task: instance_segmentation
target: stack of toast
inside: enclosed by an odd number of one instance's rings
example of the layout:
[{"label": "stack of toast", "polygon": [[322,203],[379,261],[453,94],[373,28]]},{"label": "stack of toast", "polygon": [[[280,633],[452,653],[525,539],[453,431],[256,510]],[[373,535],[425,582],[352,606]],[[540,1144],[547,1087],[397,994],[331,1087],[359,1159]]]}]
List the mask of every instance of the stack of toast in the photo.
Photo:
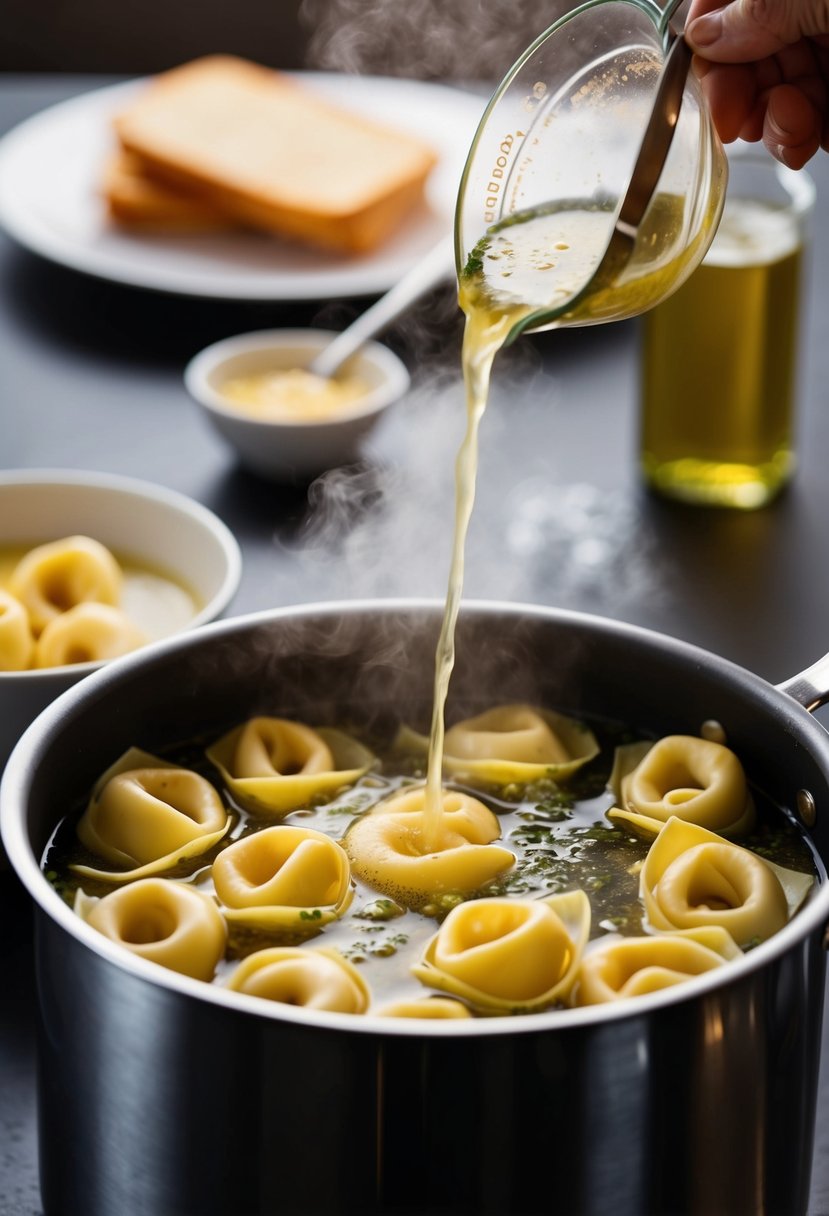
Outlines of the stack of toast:
[{"label": "stack of toast", "polygon": [[364,253],[380,247],[422,201],[426,180],[437,159],[433,150],[420,140],[334,106],[285,75],[230,55],[205,57],[158,75],[114,121],[118,147],[104,174],[103,191],[112,220],[131,227],[200,231],[247,226],[338,253]]}]

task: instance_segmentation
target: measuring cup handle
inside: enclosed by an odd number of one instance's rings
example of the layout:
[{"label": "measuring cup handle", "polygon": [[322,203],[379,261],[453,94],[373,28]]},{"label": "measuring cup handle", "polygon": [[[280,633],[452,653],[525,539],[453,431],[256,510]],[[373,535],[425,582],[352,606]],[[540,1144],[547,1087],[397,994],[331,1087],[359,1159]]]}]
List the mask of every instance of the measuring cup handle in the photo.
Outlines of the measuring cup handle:
[{"label": "measuring cup handle", "polygon": [[678,37],[683,36],[685,23],[684,16],[680,19],[675,19],[678,11],[687,0],[669,0],[662,12],[657,23],[657,27],[662,38],[665,49]]}]

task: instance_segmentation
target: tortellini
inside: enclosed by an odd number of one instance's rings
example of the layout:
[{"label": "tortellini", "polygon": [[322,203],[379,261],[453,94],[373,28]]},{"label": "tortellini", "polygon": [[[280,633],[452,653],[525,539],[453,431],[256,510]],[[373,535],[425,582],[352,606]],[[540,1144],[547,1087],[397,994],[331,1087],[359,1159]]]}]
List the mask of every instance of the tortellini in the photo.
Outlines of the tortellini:
[{"label": "tortellini", "polygon": [[609,818],[645,836],[655,836],[670,817],[674,816],[721,834],[732,836],[747,833],[755,822],[755,808],[742,765],[733,751],[719,743],[691,736],[665,736],[654,744],[635,744],[618,750],[612,782],[620,806],[609,811]]},{"label": "tortellini", "polygon": [[72,867],[78,874],[114,882],[127,882],[169,869],[181,860],[203,854],[225,836],[231,825],[231,820],[216,789],[196,772],[170,764],[138,749],[129,749],[101,778],[77,827],[77,836],[88,850],[118,869],[103,869],[77,864]]},{"label": "tortellini", "polygon": [[121,570],[117,561],[106,547],[90,537],[78,535],[37,546],[26,553],[14,570],[9,581],[9,591],[21,601],[28,612],[34,634],[38,636],[50,621],[79,604],[90,601],[116,606],[119,602],[121,587]]},{"label": "tortellini", "polygon": [[426,997],[394,1002],[375,1010],[376,1015],[383,1017],[440,1020],[468,1019],[473,1016],[468,1007],[460,1001],[451,998],[437,997]]},{"label": "tortellini", "polygon": [[25,670],[31,666],[35,645],[29,622],[28,614],[20,601],[8,592],[0,589],[0,671],[15,672]]},{"label": "tortellini", "polygon": [[651,846],[640,872],[640,894],[650,926],[658,930],[688,929],[716,925],[726,929],[740,947],[765,940],[782,927],[805,898],[812,884],[812,876],[784,869],[764,860],[754,853],[698,826],[673,818],[667,824]]},{"label": "tortellini", "polygon": [[39,545],[27,551],[14,567],[0,593],[0,672],[51,668],[111,660],[146,644],[150,638],[121,606],[126,578],[117,559],[102,543],[87,536],[77,535]]},{"label": "tortellini", "polygon": [[121,609],[104,604],[88,602],[69,609],[46,624],[35,645],[35,665],[40,668],[106,661],[123,655],[145,644],[149,639]]},{"label": "tortellini", "polygon": [[480,1012],[501,1014],[536,1011],[566,1001],[574,984],[583,950],[590,934],[590,903],[585,893],[579,890],[535,900],[504,898],[479,899],[462,903],[451,911],[428,946],[420,963],[412,967],[413,974],[425,985],[453,994]]},{"label": "tortellini", "polygon": [[218,963],[224,954],[227,937],[226,925],[212,898],[191,885],[158,878],[146,878],[123,887],[95,901],[78,892],[75,909],[89,925],[136,955],[193,978],[208,981],[212,979]]},{"label": "tortellini", "polygon": [[251,719],[222,737],[207,750],[207,757],[216,765],[229,789],[242,806],[259,813],[281,815],[321,797],[330,797],[343,787],[354,784],[371,766],[375,758],[364,746],[338,730],[322,727],[314,729],[306,725],[281,718],[261,716]]},{"label": "tortellini", "polygon": [[442,790],[442,809],[435,839],[426,831],[425,814],[426,790],[419,786],[387,799],[354,823],[343,840],[354,873],[370,886],[409,906],[418,906],[432,896],[452,892],[468,893],[477,890],[515,864],[515,858],[510,850],[493,844],[501,833],[497,817],[480,801],[460,792]]},{"label": "tortellini", "polygon": [[643,995],[667,988],[719,967],[742,953],[726,930],[715,925],[705,928],[663,933],[651,936],[623,938],[614,936],[596,943],[595,948],[587,950],[582,959],[574,994],[574,1004],[590,1005]]},{"label": "tortellini", "polygon": [[342,916],[352,898],[349,860],[343,849],[330,837],[319,831],[291,826],[274,826],[249,835],[225,848],[212,864],[212,875],[215,888],[228,921],[266,928],[316,928]]},{"label": "tortellini", "polygon": [[308,949],[293,947],[274,947],[261,950],[248,956],[236,969],[228,982],[228,987],[234,991],[293,1006],[351,1014],[363,1014],[371,1002],[368,987],[356,967],[336,951],[324,948]]},{"label": "tortellini", "polygon": [[[443,765],[445,771],[458,779],[489,784],[527,783],[545,777],[561,780],[570,776],[599,752],[598,743],[590,730],[579,722],[554,712],[524,704],[512,704],[492,708],[475,717],[460,722],[445,731]],[[402,749],[428,752],[429,740],[406,727],[398,733],[397,746]]]}]

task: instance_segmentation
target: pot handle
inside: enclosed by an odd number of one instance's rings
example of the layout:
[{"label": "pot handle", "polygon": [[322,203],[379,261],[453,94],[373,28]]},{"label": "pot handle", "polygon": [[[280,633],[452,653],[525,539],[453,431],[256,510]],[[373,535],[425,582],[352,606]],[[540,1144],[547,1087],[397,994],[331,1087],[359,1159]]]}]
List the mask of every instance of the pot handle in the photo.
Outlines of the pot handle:
[{"label": "pot handle", "polygon": [[829,701],[829,655],[826,655],[798,674],[775,686],[777,690],[788,695],[811,713]]}]

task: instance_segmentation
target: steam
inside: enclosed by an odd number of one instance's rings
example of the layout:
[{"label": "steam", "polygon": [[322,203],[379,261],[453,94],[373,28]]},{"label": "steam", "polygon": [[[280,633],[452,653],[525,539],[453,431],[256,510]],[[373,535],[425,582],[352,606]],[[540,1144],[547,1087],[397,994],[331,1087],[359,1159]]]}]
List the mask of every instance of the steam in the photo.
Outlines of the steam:
[{"label": "steam", "polygon": [[461,439],[464,417],[462,394],[456,373],[453,384],[434,379],[411,394],[399,410],[396,426],[391,425],[383,443],[398,455],[351,467],[331,470],[309,487],[309,509],[301,539],[303,559],[312,582],[335,580],[342,597],[443,597],[447,587],[449,551],[454,517],[454,456]]},{"label": "steam", "polygon": [[[404,720],[428,730],[441,607],[447,590],[455,510],[454,468],[466,421],[459,338],[456,302],[440,299],[420,304],[394,333],[396,346],[405,349],[416,387],[382,419],[358,465],[330,470],[309,486],[304,517],[288,531],[273,536],[281,552],[270,583],[261,574],[257,584],[263,607],[298,604],[296,619],[282,617],[250,653],[244,687],[262,689],[263,704],[271,703],[277,689],[285,710],[337,725],[351,712],[364,725],[368,714],[381,729]],[[659,566],[634,491],[592,485],[574,462],[568,442],[568,410],[574,408],[572,388],[544,370],[538,341],[525,340],[501,352],[496,359],[490,402],[481,424],[477,496],[468,537],[456,672],[450,690],[451,716],[492,702],[494,688],[500,698],[570,705],[574,695],[570,679],[583,658],[574,647],[557,651],[555,664],[539,664],[535,642],[511,627],[501,630],[463,610],[475,600],[538,604],[624,618],[664,595]],[[434,600],[434,610],[426,615],[379,609],[368,617],[330,602],[409,600]],[[320,603],[320,619],[309,626],[302,604]],[[589,390],[575,405],[590,410]],[[235,659],[222,660],[235,674]]]},{"label": "steam", "polygon": [[[307,515],[286,556],[302,568],[301,584],[307,598],[445,597],[454,513],[454,462],[466,423],[460,369],[460,324],[456,298],[440,292],[409,314],[396,333],[397,348],[415,372],[416,389],[380,427],[364,465],[330,471],[310,487]],[[530,378],[541,375],[537,350],[531,343],[518,343],[496,359],[492,398],[482,424],[478,494],[467,544],[464,597],[522,600],[619,615],[627,603],[655,593],[646,540],[636,504],[622,491],[608,492],[571,475],[565,460],[556,468],[555,427],[567,427],[557,410],[555,382],[542,388],[550,404],[541,435],[538,415],[520,409]],[[521,5],[512,0],[470,0],[462,5],[438,0],[301,0],[300,21],[310,32],[308,66],[337,71],[463,80],[498,79],[528,44],[571,5],[567,0],[553,0],[552,6]],[[505,445],[514,452],[519,441],[526,456],[518,482],[508,483],[500,456]]]},{"label": "steam", "polygon": [[[524,601],[619,616],[631,605],[659,594],[652,552],[636,500],[628,491],[609,491],[580,479],[565,479],[556,471],[555,432],[560,420],[554,380],[533,389],[527,383],[542,375],[532,344],[518,345],[498,358],[489,407],[482,421],[478,490],[467,543],[464,598]],[[465,424],[463,390],[457,365],[427,375],[379,433],[372,458],[360,465],[329,471],[310,486],[306,519],[291,547],[291,561],[302,566],[301,586],[319,599],[445,597],[455,510],[454,462]],[[551,402],[548,414],[521,413],[522,398],[540,390]],[[504,450],[525,452],[521,477],[511,484],[504,467]]]},{"label": "steam", "polygon": [[544,6],[515,4],[515,0],[466,0],[462,5],[441,0],[301,0],[299,22],[310,31],[306,66],[336,71],[461,81],[495,81],[501,78],[525,47],[572,4],[559,0]]}]

